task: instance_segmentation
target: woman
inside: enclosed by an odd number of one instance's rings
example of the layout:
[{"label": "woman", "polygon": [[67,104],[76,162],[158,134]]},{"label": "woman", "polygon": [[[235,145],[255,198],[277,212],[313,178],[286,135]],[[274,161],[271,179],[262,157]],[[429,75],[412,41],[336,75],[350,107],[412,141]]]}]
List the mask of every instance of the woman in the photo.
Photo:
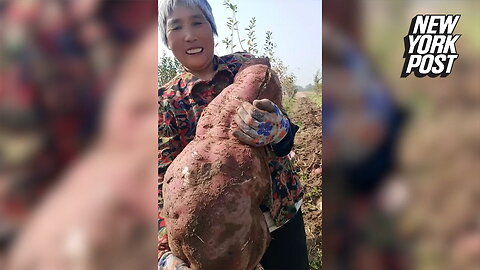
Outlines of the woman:
[{"label": "woman", "polygon": [[[226,87],[232,83],[235,75],[242,64],[254,57],[247,53],[237,53],[220,57],[214,56],[214,41],[213,36],[217,31],[211,8],[206,0],[164,0],[159,3],[159,33],[164,43],[173,53],[183,66],[184,71],[159,89],[159,188],[159,210],[163,205],[161,193],[163,177],[169,165],[188,143],[194,138],[196,125],[203,109]],[[308,262],[304,226],[300,208],[303,191],[290,161],[287,156],[293,146],[294,136],[298,127],[288,121],[289,125],[280,125],[282,121],[288,120],[284,114],[274,114],[279,108],[272,102],[264,98],[263,100],[255,100],[252,104],[245,102],[239,107],[235,120],[240,128],[232,133],[243,143],[256,147],[266,147],[276,155],[269,163],[272,180],[272,194],[264,199],[262,208],[272,235],[272,240],[261,262],[265,269],[308,269]],[[159,216],[159,269],[172,269],[185,264],[168,252],[167,228],[163,218]],[[257,131],[259,125],[267,120],[274,123],[271,133],[267,136]]]}]

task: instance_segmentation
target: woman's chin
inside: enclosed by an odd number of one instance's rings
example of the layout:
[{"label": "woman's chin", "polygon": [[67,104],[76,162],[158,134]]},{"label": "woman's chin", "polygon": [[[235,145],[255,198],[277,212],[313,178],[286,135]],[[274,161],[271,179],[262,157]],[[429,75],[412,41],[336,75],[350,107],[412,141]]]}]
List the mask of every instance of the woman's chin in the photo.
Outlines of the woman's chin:
[{"label": "woman's chin", "polygon": [[190,71],[192,73],[202,73],[206,71],[210,65],[209,63],[204,61],[205,62],[195,63],[190,63],[190,64],[185,66],[189,72]]}]

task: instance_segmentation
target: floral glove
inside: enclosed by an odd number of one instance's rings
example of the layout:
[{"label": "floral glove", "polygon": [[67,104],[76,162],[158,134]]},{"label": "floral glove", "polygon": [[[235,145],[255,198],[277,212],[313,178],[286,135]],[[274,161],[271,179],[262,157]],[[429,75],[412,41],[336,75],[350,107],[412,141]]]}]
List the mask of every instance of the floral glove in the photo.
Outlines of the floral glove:
[{"label": "floral glove", "polygon": [[263,99],[261,100],[254,100],[253,105],[248,102],[243,102],[237,110],[237,114],[234,119],[238,125],[238,129],[233,132],[233,135],[242,142],[249,145],[257,147],[264,146],[273,143],[278,143],[286,136],[291,124],[287,118],[273,102],[267,99]]},{"label": "floral glove", "polygon": [[158,270],[190,270],[192,269],[188,267],[185,262],[175,256],[170,252],[166,252],[168,253],[163,254],[159,261],[158,266]]}]

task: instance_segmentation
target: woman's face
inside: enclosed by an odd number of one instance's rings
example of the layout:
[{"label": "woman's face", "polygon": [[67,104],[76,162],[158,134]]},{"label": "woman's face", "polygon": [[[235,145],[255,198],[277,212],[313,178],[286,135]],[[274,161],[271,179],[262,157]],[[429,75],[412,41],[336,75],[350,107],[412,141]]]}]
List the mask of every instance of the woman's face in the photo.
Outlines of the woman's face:
[{"label": "woman's face", "polygon": [[213,32],[209,23],[199,8],[192,8],[181,6],[177,6],[172,13],[167,19],[166,25],[168,46],[172,51],[174,55],[187,69],[193,73],[208,73],[213,71],[212,65],[213,61],[214,47]]}]

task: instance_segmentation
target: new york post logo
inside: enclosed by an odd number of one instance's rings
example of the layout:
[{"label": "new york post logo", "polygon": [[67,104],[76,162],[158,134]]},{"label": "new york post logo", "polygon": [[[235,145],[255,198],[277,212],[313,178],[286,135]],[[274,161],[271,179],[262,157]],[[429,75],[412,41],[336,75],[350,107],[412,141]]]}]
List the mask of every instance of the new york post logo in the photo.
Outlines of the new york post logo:
[{"label": "new york post logo", "polygon": [[416,77],[422,77],[426,76],[433,77],[445,77],[451,73],[454,62],[459,56],[456,49],[455,44],[461,35],[454,35],[453,32],[459,20],[461,15],[440,15],[427,14],[416,16],[412,19],[408,35],[404,37],[405,51],[403,57],[405,60],[401,76],[403,78],[407,77],[413,71]]}]

